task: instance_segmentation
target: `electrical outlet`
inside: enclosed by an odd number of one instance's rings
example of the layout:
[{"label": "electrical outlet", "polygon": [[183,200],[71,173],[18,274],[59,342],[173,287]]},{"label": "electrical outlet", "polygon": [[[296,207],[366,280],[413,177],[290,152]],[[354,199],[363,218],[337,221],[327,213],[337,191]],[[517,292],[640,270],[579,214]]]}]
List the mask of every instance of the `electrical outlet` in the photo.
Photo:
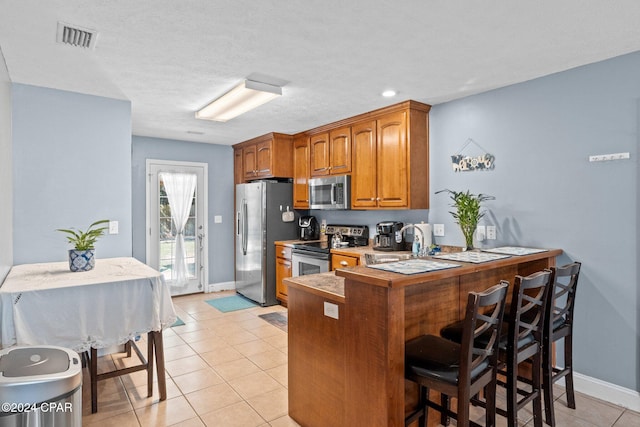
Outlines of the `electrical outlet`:
[{"label": "electrical outlet", "polygon": [[496,235],[496,226],[486,226],[486,235],[487,239],[491,240],[495,240],[497,238]]},{"label": "electrical outlet", "polygon": [[434,236],[443,236],[445,235],[444,228],[444,224],[434,224],[433,226],[433,230]]},{"label": "electrical outlet", "polygon": [[339,319],[339,306],[336,304],[330,303],[325,301],[324,304],[324,315],[335,319]]},{"label": "electrical outlet", "polygon": [[222,223],[222,216],[220,215],[215,215],[214,218],[214,223]]},{"label": "electrical outlet", "polygon": [[486,236],[486,227],[483,225],[478,225],[476,231],[476,240],[480,242],[485,240]]},{"label": "electrical outlet", "polygon": [[118,221],[109,221],[109,234],[118,234],[119,232],[119,225]]}]

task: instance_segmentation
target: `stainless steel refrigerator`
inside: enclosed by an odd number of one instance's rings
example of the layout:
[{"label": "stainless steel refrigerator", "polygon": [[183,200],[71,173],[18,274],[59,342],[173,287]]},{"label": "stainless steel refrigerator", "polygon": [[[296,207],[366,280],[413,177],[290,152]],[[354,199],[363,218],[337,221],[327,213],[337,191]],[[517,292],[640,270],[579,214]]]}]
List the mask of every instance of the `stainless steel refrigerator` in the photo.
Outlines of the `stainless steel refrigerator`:
[{"label": "stainless steel refrigerator", "polygon": [[296,239],[298,231],[296,218],[290,222],[284,222],[282,212],[293,211],[293,205],[292,184],[267,181],[256,182],[236,185],[236,219],[235,272],[236,292],[264,306],[277,304],[276,295],[275,272],[275,252],[274,241]]}]

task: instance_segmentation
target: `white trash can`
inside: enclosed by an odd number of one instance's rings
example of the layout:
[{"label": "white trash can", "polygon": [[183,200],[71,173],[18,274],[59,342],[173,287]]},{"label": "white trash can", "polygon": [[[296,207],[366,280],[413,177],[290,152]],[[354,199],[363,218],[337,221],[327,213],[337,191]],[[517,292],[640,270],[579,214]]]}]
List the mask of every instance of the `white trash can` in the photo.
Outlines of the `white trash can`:
[{"label": "white trash can", "polygon": [[17,346],[0,350],[0,427],[80,427],[82,423],[82,372],[81,359],[76,352],[65,348],[53,346]]}]

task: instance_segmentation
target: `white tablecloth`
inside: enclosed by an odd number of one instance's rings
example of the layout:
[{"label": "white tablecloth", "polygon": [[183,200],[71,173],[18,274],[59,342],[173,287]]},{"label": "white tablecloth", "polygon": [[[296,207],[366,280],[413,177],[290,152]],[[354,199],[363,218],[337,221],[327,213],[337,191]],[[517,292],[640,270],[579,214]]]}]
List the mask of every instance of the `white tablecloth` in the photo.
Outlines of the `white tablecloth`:
[{"label": "white tablecloth", "polygon": [[13,267],[0,288],[0,334],[3,348],[16,344],[23,345],[57,345],[73,349],[79,352],[86,351],[91,347],[98,349],[124,343],[137,336],[152,331],[159,331],[174,324],[176,317],[169,290],[159,272],[132,258],[96,259],[95,269],[87,272],[71,272],[67,262],[18,265]]}]

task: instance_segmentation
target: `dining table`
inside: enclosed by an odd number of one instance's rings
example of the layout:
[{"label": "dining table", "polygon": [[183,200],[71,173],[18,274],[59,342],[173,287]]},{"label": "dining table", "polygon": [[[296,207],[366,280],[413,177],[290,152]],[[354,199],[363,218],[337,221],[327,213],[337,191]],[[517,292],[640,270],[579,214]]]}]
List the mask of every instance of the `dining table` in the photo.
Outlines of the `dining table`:
[{"label": "dining table", "polygon": [[[161,273],[132,257],[115,258],[97,259],[93,269],[85,272],[71,272],[67,262],[53,262],[17,265],[12,267],[0,288],[0,342],[3,348],[18,345],[54,345],[69,348],[81,354],[89,369],[91,380],[92,413],[97,411],[97,381],[147,369],[148,397],[153,393],[153,361],[155,356],[160,400],[166,400],[166,387],[162,330],[172,326],[177,319],[169,289]],[[140,360],[140,364],[97,374],[98,350],[107,351],[117,345],[124,345],[124,349],[130,357],[132,347]],[[145,357],[135,344],[145,333],[147,337],[147,353]]]}]

